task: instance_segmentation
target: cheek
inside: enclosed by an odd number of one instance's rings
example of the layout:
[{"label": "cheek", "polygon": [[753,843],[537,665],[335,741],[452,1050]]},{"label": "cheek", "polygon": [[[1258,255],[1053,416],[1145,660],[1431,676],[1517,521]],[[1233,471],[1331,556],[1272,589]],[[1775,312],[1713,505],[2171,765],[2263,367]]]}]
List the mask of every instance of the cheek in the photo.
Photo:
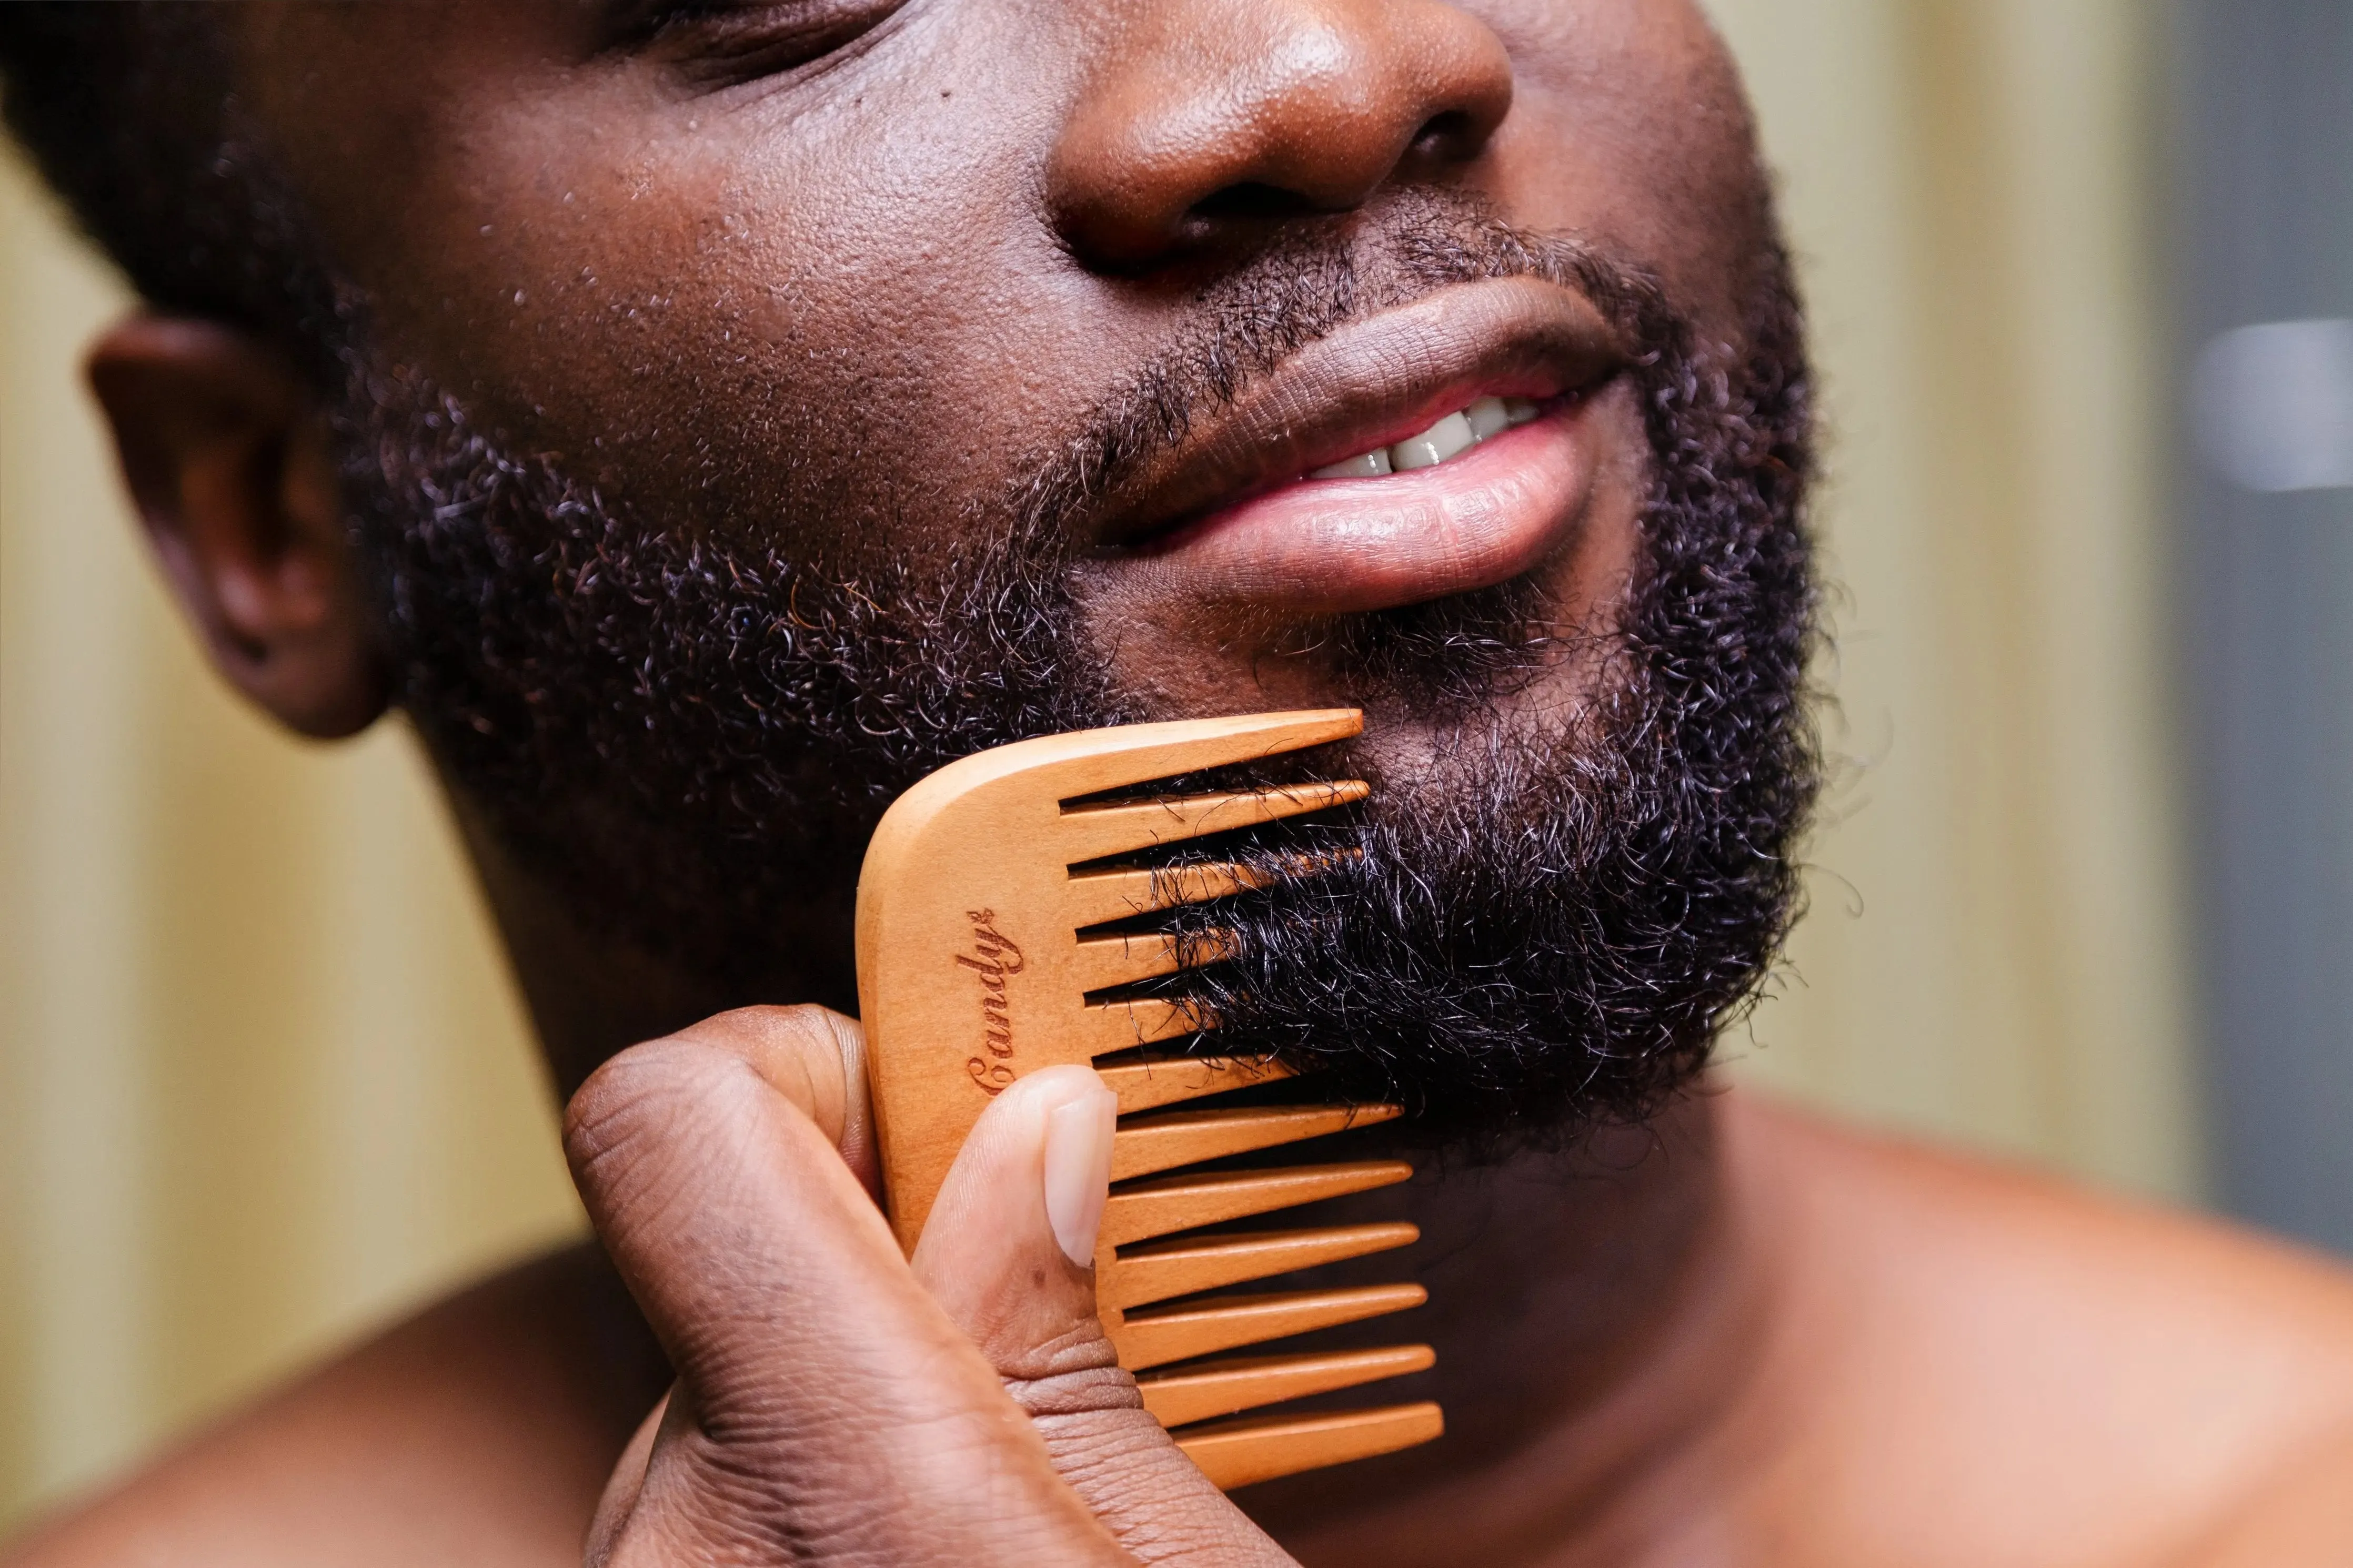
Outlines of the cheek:
[{"label": "cheek", "polygon": [[1510,211],[1538,226],[1584,236],[1654,270],[1681,306],[1701,321],[1729,331],[1738,322],[1738,282],[1767,231],[1752,123],[1736,68],[1700,11],[1681,0],[1488,0],[1480,9],[1506,40],[1515,63],[1515,94],[1511,120],[1497,144],[1492,194]]},{"label": "cheek", "polygon": [[445,208],[428,227],[410,212],[359,249],[382,258],[366,281],[382,300],[380,335],[513,444],[560,456],[567,472],[667,527],[789,531],[796,543],[862,549],[886,534],[895,552],[916,555],[952,544],[954,531],[1009,483],[1026,456],[1108,381],[1109,338],[1075,301],[1058,297],[1068,270],[1027,196],[1025,100],[940,89],[973,77],[911,48],[870,79],[832,85],[829,103],[801,110],[780,100],[675,104],[627,81],[507,95],[478,122],[433,139],[444,162],[415,182],[444,195]]},{"label": "cheek", "polygon": [[1595,478],[1583,525],[1542,576],[1556,609],[1557,621],[1564,628],[1599,626],[1623,603],[1641,557],[1642,515],[1655,468],[1636,391],[1630,379],[1620,377],[1608,387],[1595,408],[1606,456]]}]

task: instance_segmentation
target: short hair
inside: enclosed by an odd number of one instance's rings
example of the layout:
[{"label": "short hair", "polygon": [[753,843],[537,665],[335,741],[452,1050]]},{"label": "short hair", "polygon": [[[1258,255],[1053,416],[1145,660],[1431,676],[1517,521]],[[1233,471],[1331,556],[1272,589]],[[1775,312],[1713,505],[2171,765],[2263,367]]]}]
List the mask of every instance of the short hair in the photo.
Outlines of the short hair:
[{"label": "short hair", "polygon": [[0,117],[87,233],[154,308],[234,324],[276,342],[314,376],[333,376],[342,310],[314,230],[237,105],[232,49],[214,5],[192,0],[133,0],[108,5],[78,0],[18,0],[0,4]]}]

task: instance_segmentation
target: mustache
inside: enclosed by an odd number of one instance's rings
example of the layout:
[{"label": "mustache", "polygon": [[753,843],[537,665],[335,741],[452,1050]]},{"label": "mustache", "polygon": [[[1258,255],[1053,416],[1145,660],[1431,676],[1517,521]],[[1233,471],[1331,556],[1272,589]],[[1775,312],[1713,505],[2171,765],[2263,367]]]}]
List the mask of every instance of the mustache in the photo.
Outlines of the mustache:
[{"label": "mustache", "polygon": [[1335,218],[1327,229],[1289,232],[1196,293],[1187,319],[1169,343],[1139,364],[1080,418],[1074,434],[1031,462],[1008,507],[1016,535],[1044,554],[1079,536],[1078,524],[1103,496],[1183,442],[1204,416],[1230,407],[1253,382],[1309,344],[1360,320],[1457,284],[1530,277],[1582,293],[1636,351],[1634,369],[1646,370],[1685,334],[1685,325],[1653,273],[1632,261],[1609,257],[1584,238],[1515,227],[1470,193],[1406,190],[1374,208]]}]

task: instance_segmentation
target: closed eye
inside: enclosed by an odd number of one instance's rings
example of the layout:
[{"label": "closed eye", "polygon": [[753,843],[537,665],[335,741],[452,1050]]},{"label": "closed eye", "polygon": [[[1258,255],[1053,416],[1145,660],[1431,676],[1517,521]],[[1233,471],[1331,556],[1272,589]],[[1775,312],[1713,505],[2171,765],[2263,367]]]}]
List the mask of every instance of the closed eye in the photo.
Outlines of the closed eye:
[{"label": "closed eye", "polygon": [[691,86],[713,89],[793,70],[819,61],[848,46],[901,8],[905,0],[625,0],[612,13],[606,30],[607,50],[640,57],[668,67]]}]

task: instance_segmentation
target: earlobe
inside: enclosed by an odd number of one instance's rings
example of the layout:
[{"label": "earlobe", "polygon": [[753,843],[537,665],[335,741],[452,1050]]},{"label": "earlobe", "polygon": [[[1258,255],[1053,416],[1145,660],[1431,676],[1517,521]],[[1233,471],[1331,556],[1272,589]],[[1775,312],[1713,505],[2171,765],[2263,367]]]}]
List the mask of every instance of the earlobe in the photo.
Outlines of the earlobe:
[{"label": "earlobe", "polygon": [[387,705],[388,682],[349,549],[331,446],[305,381],[281,354],[249,335],[211,321],[139,314],[114,326],[94,344],[88,361],[89,381],[110,422],[126,481],[167,580],[217,668],[243,693],[298,732],[326,739],[364,730]]}]

